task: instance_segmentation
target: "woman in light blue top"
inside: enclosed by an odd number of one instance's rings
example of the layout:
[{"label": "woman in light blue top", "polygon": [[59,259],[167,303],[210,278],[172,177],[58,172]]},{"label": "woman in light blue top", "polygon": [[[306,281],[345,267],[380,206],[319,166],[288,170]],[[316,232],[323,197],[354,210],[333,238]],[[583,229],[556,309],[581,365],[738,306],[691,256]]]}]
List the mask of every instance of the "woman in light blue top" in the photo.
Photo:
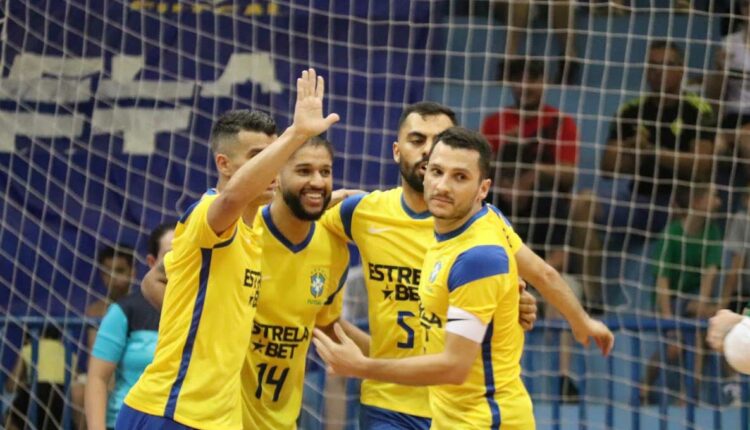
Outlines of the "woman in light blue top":
[{"label": "woman in light blue top", "polygon": [[[139,291],[135,291],[110,306],[99,327],[89,363],[88,376],[85,393],[85,408],[88,430],[102,430],[114,428],[117,415],[127,393],[153,358],[158,332],[159,312],[149,304]],[[157,264],[170,249],[175,225],[173,223],[160,225],[149,236],[147,262],[150,268]],[[108,393],[111,379],[114,374],[114,388]]]}]

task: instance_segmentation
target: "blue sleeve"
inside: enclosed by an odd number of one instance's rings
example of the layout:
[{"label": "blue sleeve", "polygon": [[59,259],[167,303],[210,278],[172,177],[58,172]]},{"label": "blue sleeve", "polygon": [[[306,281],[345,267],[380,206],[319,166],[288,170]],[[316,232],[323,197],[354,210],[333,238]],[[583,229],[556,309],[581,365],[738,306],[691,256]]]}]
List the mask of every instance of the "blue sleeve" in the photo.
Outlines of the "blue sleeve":
[{"label": "blue sleeve", "polygon": [[352,226],[354,211],[361,201],[367,194],[359,194],[357,195],[351,196],[346,199],[341,203],[340,212],[341,220],[344,227],[344,230],[348,238],[353,241],[352,232]]},{"label": "blue sleeve", "polygon": [[92,352],[93,356],[99,359],[114,363],[119,362],[124,351],[127,342],[128,330],[128,321],[126,316],[121,307],[117,304],[112,304],[109,308],[100,325]]},{"label": "blue sleeve", "polygon": [[495,245],[484,245],[474,247],[464,252],[457,257],[450,270],[448,277],[448,288],[450,292],[462,286],[477,280],[484,278],[502,274],[507,274],[509,271],[509,260],[508,255],[503,247]]}]

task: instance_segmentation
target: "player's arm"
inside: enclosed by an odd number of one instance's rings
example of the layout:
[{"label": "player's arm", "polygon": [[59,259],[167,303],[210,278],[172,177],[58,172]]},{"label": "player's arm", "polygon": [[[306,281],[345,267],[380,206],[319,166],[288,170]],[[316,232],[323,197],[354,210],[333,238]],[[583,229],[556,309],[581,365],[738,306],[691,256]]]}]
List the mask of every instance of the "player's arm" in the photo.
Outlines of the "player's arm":
[{"label": "player's arm", "polygon": [[522,245],[516,256],[520,276],[528,281],[537,288],[547,302],[551,304],[561,313],[571,326],[574,336],[578,342],[588,346],[589,337],[593,338],[603,354],[607,355],[613,347],[614,337],[610,330],[602,323],[589,317],[572,291],[559,273],[525,245]]},{"label": "player's arm", "polygon": [[480,344],[474,341],[450,332],[446,332],[446,342],[444,351],[440,353],[396,359],[378,359],[366,357],[352,339],[348,337],[340,325],[336,324],[334,328],[339,344],[316,328],[313,341],[319,354],[326,362],[333,372],[343,376],[377,380],[405,385],[419,386],[449,384],[462,384],[468,375],[471,367],[479,353]]},{"label": "player's arm", "polygon": [[746,374],[750,374],[750,318],[738,314],[726,309],[717,312],[709,321],[707,340],[710,346],[715,350],[721,352],[723,351],[728,362],[732,367],[738,371]]},{"label": "player's arm", "polygon": [[327,118],[322,116],[322,104],[324,89],[324,81],[322,77],[318,77],[313,69],[302,72],[302,77],[297,79],[297,95],[293,123],[273,144],[245,163],[234,173],[222,191],[208,209],[207,222],[214,232],[220,235],[235,223],[249,203],[261,195],[273,180],[289,157],[309,138],[324,132],[339,119],[338,114],[330,114]]},{"label": "player's arm", "polygon": [[84,401],[85,409],[86,422],[88,430],[106,430],[106,418],[108,398],[108,389],[109,383],[116,370],[117,364],[108,361],[102,360],[92,356],[89,361],[88,368],[88,375],[86,384]]},{"label": "player's arm", "polygon": [[149,270],[142,280],[141,285],[141,292],[148,302],[158,310],[161,310],[163,304],[167,283],[167,276],[163,260]]}]

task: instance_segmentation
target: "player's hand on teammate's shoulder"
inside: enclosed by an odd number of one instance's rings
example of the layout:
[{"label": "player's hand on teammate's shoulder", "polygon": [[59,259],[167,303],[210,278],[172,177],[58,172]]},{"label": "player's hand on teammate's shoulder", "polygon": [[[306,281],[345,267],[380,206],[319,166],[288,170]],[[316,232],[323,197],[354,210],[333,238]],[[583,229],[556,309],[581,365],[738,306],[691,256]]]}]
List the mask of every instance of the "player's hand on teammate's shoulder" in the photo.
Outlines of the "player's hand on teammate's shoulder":
[{"label": "player's hand on teammate's shoulder", "polygon": [[537,319],[537,302],[535,297],[526,290],[526,282],[519,277],[519,288],[520,292],[519,303],[519,322],[525,332],[532,330]]},{"label": "player's hand on teammate's shoulder", "polygon": [[340,119],[338,114],[332,113],[325,117],[323,115],[323,99],[325,87],[325,83],[323,77],[317,75],[314,69],[311,68],[302,72],[301,77],[297,79],[297,96],[293,121],[294,132],[306,139],[320,134],[328,130],[328,128]]},{"label": "player's hand on teammate's shoulder", "polygon": [[330,208],[336,205],[347,198],[355,195],[368,193],[366,191],[359,189],[339,189],[331,192],[331,199],[328,206]]},{"label": "player's hand on teammate's shoulder", "polygon": [[573,334],[576,340],[585,346],[589,346],[590,338],[592,338],[599,348],[604,356],[607,356],[611,351],[614,345],[614,335],[605,324],[598,320],[587,317],[585,321],[578,327],[572,327]]},{"label": "player's hand on teammate's shoulder", "polygon": [[334,331],[339,340],[338,343],[318,328],[314,329],[313,336],[314,334],[313,342],[315,345],[318,353],[328,366],[328,371],[335,374],[348,377],[363,377],[364,365],[366,358],[354,342],[348,337],[339,323],[334,323]]}]

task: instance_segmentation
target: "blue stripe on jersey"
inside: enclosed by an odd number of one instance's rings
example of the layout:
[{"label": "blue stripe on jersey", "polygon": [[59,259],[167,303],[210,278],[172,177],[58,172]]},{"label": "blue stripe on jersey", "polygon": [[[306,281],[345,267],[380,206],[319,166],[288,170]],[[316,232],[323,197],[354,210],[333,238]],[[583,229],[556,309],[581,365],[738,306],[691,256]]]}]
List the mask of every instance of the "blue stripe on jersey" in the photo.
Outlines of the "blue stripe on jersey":
[{"label": "blue stripe on jersey", "polygon": [[263,218],[271,234],[283,245],[293,253],[297,253],[303,250],[311,241],[314,235],[316,224],[312,222],[308,234],[304,240],[298,244],[294,244],[285,237],[277,227],[273,221],[270,211],[270,204],[263,208],[262,213]]},{"label": "blue stripe on jersey", "polygon": [[325,302],[324,304],[326,305],[330,305],[334,300],[336,296],[342,289],[345,284],[348,274],[349,268],[347,262],[347,267],[343,273],[338,286],[336,290],[331,294]]},{"label": "blue stripe on jersey", "polygon": [[[200,202],[202,199],[202,197],[188,207],[184,214],[179,218],[179,222],[184,224],[187,219],[195,208]],[[217,194],[217,190],[212,188],[206,191],[205,195],[213,195]]]},{"label": "blue stripe on jersey", "polygon": [[479,279],[502,274],[509,273],[509,261],[507,253],[503,247],[496,245],[483,245],[473,247],[459,255],[454,262],[450,270],[448,278],[448,289],[451,292],[462,286]]},{"label": "blue stripe on jersey", "polygon": [[499,429],[501,422],[500,410],[495,397],[495,390],[494,372],[492,358],[492,348],[493,322],[489,323],[485,336],[482,343],[482,357],[485,382],[485,396],[487,400],[492,419],[490,429]]},{"label": "blue stripe on jersey", "polygon": [[476,221],[488,212],[487,206],[485,205],[465,223],[460,227],[448,233],[442,234],[435,232],[435,236],[438,242],[445,241],[454,238],[459,235],[465,231]]},{"label": "blue stripe on jersey", "polygon": [[409,217],[413,219],[425,219],[430,217],[431,213],[427,210],[423,212],[419,213],[414,211],[410,208],[408,206],[404,198],[403,191],[400,199],[402,208]]},{"label": "blue stripe on jersey", "polygon": [[[177,376],[170,391],[164,414],[166,418],[173,419],[179,394],[187,372],[191,357],[199,324],[201,318],[205,300],[210,269],[213,249],[207,248],[201,248],[202,260],[199,278],[199,285],[190,326],[183,352]],[[223,244],[218,244],[217,246],[226,246]],[[228,242],[231,242],[234,236]]]},{"label": "blue stripe on jersey", "polygon": [[494,205],[488,204],[487,206],[503,220],[507,226],[512,227],[512,225],[505,215],[496,207]]},{"label": "blue stripe on jersey", "polygon": [[357,206],[361,201],[367,194],[359,194],[357,195],[351,196],[346,199],[341,203],[340,212],[341,220],[346,234],[349,239],[353,241],[352,234],[352,225],[354,212]]}]

